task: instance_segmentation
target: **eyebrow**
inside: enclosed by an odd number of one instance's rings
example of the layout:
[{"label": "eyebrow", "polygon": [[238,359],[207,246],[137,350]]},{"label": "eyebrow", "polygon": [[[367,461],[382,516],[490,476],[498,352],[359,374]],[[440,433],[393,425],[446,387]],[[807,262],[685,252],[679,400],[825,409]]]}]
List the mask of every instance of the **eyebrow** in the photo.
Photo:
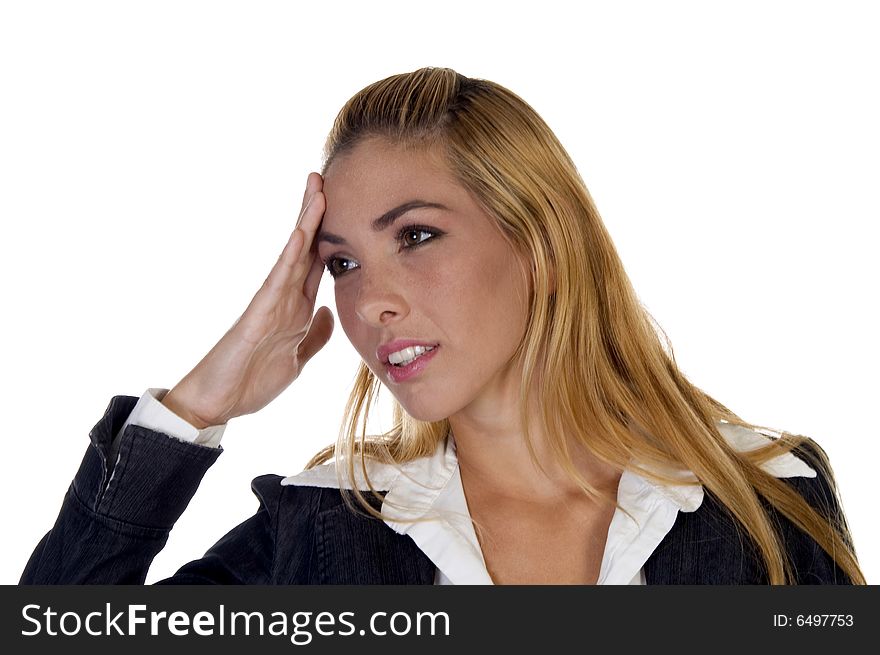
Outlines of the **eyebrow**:
[{"label": "eyebrow", "polygon": [[[439,203],[431,202],[415,199],[406,202],[386,212],[382,215],[371,222],[371,227],[373,231],[378,232],[382,231],[394,223],[395,220],[404,214],[412,210],[422,208],[434,208],[448,211],[449,208]],[[335,244],[343,245],[347,245],[346,240],[340,236],[326,231],[320,231],[316,237],[315,243],[317,244],[323,241]]]}]

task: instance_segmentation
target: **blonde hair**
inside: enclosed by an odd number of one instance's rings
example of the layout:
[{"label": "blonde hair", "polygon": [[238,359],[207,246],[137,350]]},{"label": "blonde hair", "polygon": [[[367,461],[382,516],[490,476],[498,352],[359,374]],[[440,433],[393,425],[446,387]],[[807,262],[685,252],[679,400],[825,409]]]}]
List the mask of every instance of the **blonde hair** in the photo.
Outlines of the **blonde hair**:
[{"label": "blonde hair", "polygon": [[[325,144],[323,174],[335,159],[368,138],[379,137],[406,148],[439,149],[455,179],[472,192],[512,246],[531,262],[528,328],[514,356],[523,364],[520,396],[521,418],[533,460],[526,399],[537,390],[541,409],[537,420],[560,464],[587,495],[616,504],[616,497],[591,485],[576,469],[571,458],[572,443],[620,470],[628,468],[660,483],[681,484],[681,479],[658,473],[667,467],[688,469],[756,543],[770,584],[794,584],[796,577],[774,520],[762,505],[763,498],[813,539],[854,583],[864,584],[827,456],[812,439],[751,424],[690,383],[679,369],[669,340],[639,301],[591,197],[572,160],[548,126],[522,98],[494,82],[466,77],[450,69],[430,67],[376,81],[353,96],[340,111]],[[358,488],[355,478],[355,459],[374,498],[383,500],[368,478],[366,459],[397,465],[432,454],[449,432],[449,421],[425,422],[414,419],[393,400],[393,429],[383,434],[366,437],[366,423],[382,384],[361,361],[336,443],[323,448],[306,465],[307,470],[336,456],[338,479],[344,467],[356,502],[372,517],[389,518],[372,506]],[[760,468],[760,463],[793,450],[828,482],[832,495],[818,513],[793,487]],[[770,437],[766,446],[745,452],[736,451],[719,432],[717,421],[759,431]],[[346,492],[341,492],[347,506],[356,509]]]}]

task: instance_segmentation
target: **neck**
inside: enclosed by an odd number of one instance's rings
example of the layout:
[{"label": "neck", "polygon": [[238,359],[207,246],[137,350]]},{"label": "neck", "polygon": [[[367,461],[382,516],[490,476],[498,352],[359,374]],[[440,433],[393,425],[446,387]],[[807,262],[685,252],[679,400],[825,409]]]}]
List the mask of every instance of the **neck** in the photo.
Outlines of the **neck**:
[{"label": "neck", "polygon": [[[584,497],[583,492],[558,462],[538,419],[540,415],[536,400],[530,402],[530,434],[536,458],[541,464],[541,469],[532,460],[526,443],[525,434],[518,410],[519,404],[515,389],[508,385],[506,393],[470,406],[449,418],[462,480],[467,479],[471,487],[498,497],[533,502],[554,502],[560,499]],[[599,460],[578,443],[570,439],[568,447],[575,469],[592,485],[601,490],[615,490],[622,471]]]}]

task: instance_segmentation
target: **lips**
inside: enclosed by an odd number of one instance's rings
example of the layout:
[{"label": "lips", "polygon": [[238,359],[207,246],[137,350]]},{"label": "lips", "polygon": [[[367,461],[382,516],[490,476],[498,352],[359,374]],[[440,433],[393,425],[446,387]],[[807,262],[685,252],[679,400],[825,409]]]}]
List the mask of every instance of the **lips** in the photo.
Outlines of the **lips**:
[{"label": "lips", "polygon": [[397,339],[380,345],[376,352],[377,359],[384,365],[388,365],[389,354],[408,348],[416,346],[432,347],[436,348],[439,344],[435,342],[411,339]]},{"label": "lips", "polygon": [[439,344],[431,350],[424,352],[409,363],[403,366],[397,366],[386,361],[384,364],[389,379],[395,383],[401,383],[412,379],[421,374],[440,350]]}]

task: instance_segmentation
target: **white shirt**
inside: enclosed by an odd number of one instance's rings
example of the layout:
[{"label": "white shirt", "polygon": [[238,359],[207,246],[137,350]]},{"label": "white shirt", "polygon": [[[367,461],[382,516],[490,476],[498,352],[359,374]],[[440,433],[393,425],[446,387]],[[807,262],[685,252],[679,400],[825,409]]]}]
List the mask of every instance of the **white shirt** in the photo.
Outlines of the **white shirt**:
[{"label": "white shirt", "polygon": [[[492,584],[469,514],[458,467],[454,437],[439,442],[435,454],[408,462],[398,467],[367,460],[368,474],[375,489],[387,491],[381,511],[391,517],[384,522],[399,534],[408,535],[436,566],[435,584]],[[643,565],[671,529],[679,512],[694,512],[700,507],[705,493],[700,485],[662,485],[626,469],[620,477],[617,502],[636,519],[636,523],[619,509],[615,509],[609,528],[597,584],[645,584]],[[160,402],[167,390],[151,387],[140,399],[117,436],[132,422],[180,439],[213,447],[218,445],[226,426],[212,426],[199,430],[174,414]],[[281,484],[338,488],[335,460],[283,479]],[[817,472],[793,454],[788,453],[766,461],[761,467],[776,477],[815,477]],[[736,450],[747,451],[767,444],[768,437],[756,431],[718,421],[719,431]],[[357,461],[355,467],[358,489],[368,490]],[[697,479],[690,471],[677,471],[675,475],[684,481]],[[400,519],[431,516],[431,522],[406,523]],[[350,487],[343,469],[343,487]]]}]

